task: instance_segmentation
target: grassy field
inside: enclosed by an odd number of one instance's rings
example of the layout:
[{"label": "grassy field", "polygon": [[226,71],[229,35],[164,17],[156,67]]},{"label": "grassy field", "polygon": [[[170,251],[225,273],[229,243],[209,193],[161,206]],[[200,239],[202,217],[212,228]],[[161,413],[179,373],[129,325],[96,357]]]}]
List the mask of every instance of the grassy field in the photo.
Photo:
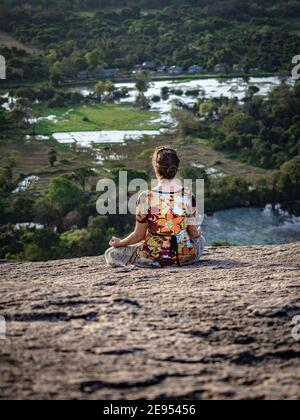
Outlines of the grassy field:
[{"label": "grassy field", "polygon": [[[89,185],[95,184],[102,177],[107,177],[107,171],[117,167],[123,167],[151,172],[151,157],[155,147],[165,144],[176,147],[181,157],[181,167],[185,168],[194,163],[202,165],[207,168],[214,168],[226,175],[234,175],[241,176],[253,182],[259,178],[268,178],[273,172],[251,166],[226,157],[220,152],[216,151],[205,141],[194,139],[185,144],[180,144],[175,136],[165,135],[151,138],[138,141],[130,141],[125,144],[104,145],[96,150],[79,148],[61,145],[52,140],[44,141],[31,140],[29,141],[21,140],[20,136],[0,140],[0,157],[12,151],[18,152],[22,158],[15,173],[15,177],[35,175],[40,178],[36,185],[37,190],[46,190],[51,179],[71,172],[82,167],[97,168],[98,176],[90,180]],[[53,168],[48,163],[48,152],[53,146],[58,152],[58,160]],[[105,159],[104,166],[98,165],[95,161],[95,153]],[[119,158],[111,160],[112,156]]]},{"label": "grassy field", "polygon": [[155,137],[148,140],[143,140],[131,142],[127,142],[126,146],[120,145],[112,145],[103,150],[103,156],[108,156],[108,158],[113,155],[119,156],[119,160],[107,160],[106,165],[111,169],[115,167],[119,167],[123,165],[131,169],[143,170],[149,172],[151,169],[151,156],[155,148],[164,144],[172,146],[178,150],[181,160],[181,168],[189,167],[192,163],[202,165],[206,168],[214,168],[226,175],[232,175],[241,176],[250,181],[263,177],[268,177],[273,172],[259,168],[225,157],[222,153],[215,150],[210,146],[208,142],[197,139],[192,139],[188,142],[184,144],[178,142],[177,136],[164,135],[159,137]]},{"label": "grassy field", "polygon": [[[49,183],[52,178],[71,172],[78,168],[95,166],[94,152],[92,150],[78,149],[61,145],[52,140],[44,141],[32,140],[24,140],[26,133],[16,132],[12,132],[0,138],[0,158],[11,152],[17,152],[20,157],[19,163],[14,173],[14,177],[16,180],[30,175],[34,175],[40,178],[36,185],[37,190],[43,190],[47,188]],[[58,153],[58,160],[52,168],[48,160],[48,153],[51,148],[55,148]]]},{"label": "grassy field", "polygon": [[[137,141],[129,141],[124,144],[101,145],[97,148],[83,148],[59,144],[50,136],[50,140],[25,140],[25,135],[29,132],[7,132],[0,142],[0,157],[11,151],[16,151],[22,156],[15,175],[17,179],[22,176],[35,175],[40,178],[37,184],[37,189],[42,190],[47,189],[49,183],[52,178],[71,172],[81,167],[93,167],[99,169],[98,178],[90,182],[95,184],[100,177],[108,175],[106,171],[116,167],[123,167],[151,172],[151,156],[156,146],[166,144],[176,147],[181,157],[181,167],[184,168],[194,164],[202,165],[206,168],[214,168],[221,174],[242,176],[251,181],[261,177],[268,177],[272,172],[251,166],[229,157],[213,149],[208,141],[199,138],[187,139],[184,143],[180,143],[175,135],[164,135]],[[37,106],[34,111],[37,116],[46,117],[55,115],[57,122],[46,120],[40,121],[36,127],[36,134],[50,134],[56,132],[106,130],[114,130],[155,129],[160,128],[150,123],[160,115],[153,112],[136,110],[125,106],[115,105],[96,105],[84,106],[69,108],[61,108],[49,109],[45,107]],[[48,163],[48,153],[51,148],[55,148],[58,152],[58,159],[53,168]],[[103,167],[97,163],[96,156],[105,159]]]},{"label": "grassy field", "polygon": [[39,106],[34,109],[35,116],[46,118],[50,116],[55,116],[57,121],[43,120],[38,122],[36,126],[36,134],[49,134],[57,132],[87,131],[116,130],[155,130],[161,127],[150,123],[151,120],[158,119],[159,113],[140,110],[136,110],[129,107],[117,105],[106,105],[95,105],[48,109],[48,108]]}]

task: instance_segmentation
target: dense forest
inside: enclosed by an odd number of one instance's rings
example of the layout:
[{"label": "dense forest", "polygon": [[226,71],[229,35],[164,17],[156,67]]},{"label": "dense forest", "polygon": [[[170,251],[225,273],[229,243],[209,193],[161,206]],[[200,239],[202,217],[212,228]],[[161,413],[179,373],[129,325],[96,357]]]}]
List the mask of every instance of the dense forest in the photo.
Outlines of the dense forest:
[{"label": "dense forest", "polygon": [[241,1],[173,0],[145,0],[133,1],[113,0],[109,1],[97,0],[73,1],[63,0],[41,1],[30,0],[22,1],[9,1],[1,0],[0,5],[0,27],[27,45],[36,49],[28,53],[5,49],[0,51],[8,60],[9,79],[42,79],[50,76],[57,80],[76,77],[78,72],[98,66],[131,69],[137,64],[147,61],[169,66],[176,65],[187,67],[199,63],[209,72],[218,64],[227,65],[230,70],[234,64],[242,64],[246,69],[255,68],[268,72],[290,70],[291,56],[298,54],[300,2],[295,0],[286,1],[280,0],[273,1],[265,0],[257,2],[246,0]]},{"label": "dense forest", "polygon": [[185,135],[191,134],[210,139],[211,144],[216,148],[237,156],[250,164],[268,169],[278,169],[286,162],[300,154],[300,118],[299,114],[300,102],[300,83],[296,84],[293,88],[285,83],[272,90],[267,97],[253,94],[259,89],[253,87],[249,89],[242,104],[236,99],[223,97],[212,99],[201,99],[194,112],[199,118],[196,123],[191,117],[185,121]]}]

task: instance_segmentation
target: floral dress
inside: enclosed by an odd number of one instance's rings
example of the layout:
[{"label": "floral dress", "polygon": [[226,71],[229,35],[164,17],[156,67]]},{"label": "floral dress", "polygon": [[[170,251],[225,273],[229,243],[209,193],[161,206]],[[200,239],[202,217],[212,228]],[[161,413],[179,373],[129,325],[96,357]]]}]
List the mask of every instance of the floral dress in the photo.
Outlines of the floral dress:
[{"label": "floral dress", "polygon": [[168,193],[153,190],[144,192],[140,195],[137,205],[137,211],[136,218],[139,223],[147,223],[148,229],[145,241],[137,250],[136,259],[135,264],[139,266],[157,268],[177,265],[181,266],[195,262],[197,258],[197,246],[190,238],[187,231],[188,225],[196,225],[196,201],[194,195],[187,193],[184,189],[178,192]]}]

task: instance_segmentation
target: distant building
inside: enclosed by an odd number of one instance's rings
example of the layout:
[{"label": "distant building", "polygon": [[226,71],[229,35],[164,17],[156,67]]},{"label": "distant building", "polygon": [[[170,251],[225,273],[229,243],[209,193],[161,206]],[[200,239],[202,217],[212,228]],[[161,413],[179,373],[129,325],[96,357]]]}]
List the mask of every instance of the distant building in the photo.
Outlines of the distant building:
[{"label": "distant building", "polygon": [[103,71],[104,77],[108,77],[107,78],[111,77],[115,77],[120,73],[120,69],[118,68],[110,68],[108,69],[104,69]]},{"label": "distant building", "polygon": [[233,72],[238,73],[244,73],[245,71],[245,66],[242,64],[237,64],[233,65],[233,69],[232,67]]},{"label": "distant building", "polygon": [[257,73],[261,70],[258,68],[250,68],[249,72],[252,73]]},{"label": "distant building", "polygon": [[80,71],[77,76],[78,79],[81,80],[85,80],[89,79],[90,75],[89,71],[85,70],[84,71]]},{"label": "distant building", "polygon": [[178,75],[183,73],[183,68],[179,66],[173,65],[175,66],[170,67],[168,70],[168,74],[173,75]]},{"label": "distant building", "polygon": [[94,72],[92,72],[94,77],[97,78],[103,78],[105,76],[105,72],[103,68],[104,67],[98,66],[92,71]]},{"label": "distant building", "polygon": [[222,64],[218,64],[214,66],[214,72],[217,73],[226,73],[227,71],[227,66]]},{"label": "distant building", "polygon": [[81,71],[77,74],[77,78],[80,80],[98,79],[107,78],[112,78],[116,76],[120,73],[120,69],[118,68],[113,68],[105,69],[98,65],[95,69],[91,70],[85,70]]},{"label": "distant building", "polygon": [[135,72],[136,71],[138,71],[143,69],[143,66],[140,64],[136,65],[134,67]]},{"label": "distant building", "polygon": [[188,73],[191,74],[198,74],[203,72],[204,71],[204,67],[201,65],[193,65],[188,68]]},{"label": "distant building", "polygon": [[151,71],[155,71],[157,68],[156,64],[153,62],[144,62],[142,65],[142,69]]},{"label": "distant building", "polygon": [[162,65],[158,67],[157,70],[158,73],[165,73],[167,71],[167,67],[164,65]]}]

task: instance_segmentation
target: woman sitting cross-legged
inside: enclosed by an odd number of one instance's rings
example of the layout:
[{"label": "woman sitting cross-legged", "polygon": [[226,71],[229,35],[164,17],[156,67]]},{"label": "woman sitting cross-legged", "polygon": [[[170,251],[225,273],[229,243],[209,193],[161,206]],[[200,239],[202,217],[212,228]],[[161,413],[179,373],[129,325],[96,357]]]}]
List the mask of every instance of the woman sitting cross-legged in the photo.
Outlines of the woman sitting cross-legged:
[{"label": "woman sitting cross-legged", "polygon": [[123,240],[113,237],[110,242],[111,248],[105,254],[107,264],[112,267],[123,267],[127,265],[134,265],[139,267],[160,268],[174,265],[181,266],[192,264],[198,262],[203,254],[206,243],[201,230],[196,224],[197,216],[196,201],[195,197],[176,182],[175,178],[179,170],[180,160],[175,149],[165,147],[157,148],[153,157],[153,167],[159,183],[157,187],[152,190],[143,192],[140,196],[137,204],[136,221],[135,231]]}]

